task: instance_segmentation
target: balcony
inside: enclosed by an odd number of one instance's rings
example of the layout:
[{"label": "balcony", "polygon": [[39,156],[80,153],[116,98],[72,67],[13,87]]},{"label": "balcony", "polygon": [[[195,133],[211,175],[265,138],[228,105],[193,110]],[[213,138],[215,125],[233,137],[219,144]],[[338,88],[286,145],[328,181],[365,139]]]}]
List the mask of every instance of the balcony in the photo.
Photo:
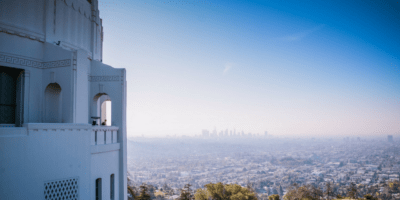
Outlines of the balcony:
[{"label": "balcony", "polygon": [[15,127],[12,125],[8,124],[4,124],[0,125],[0,137],[10,137],[33,136],[43,135],[60,133],[67,134],[77,132],[77,131],[81,132],[89,131],[91,127],[89,124],[67,123],[26,123],[21,127]]},{"label": "balcony", "polygon": [[92,127],[91,136],[91,153],[94,154],[108,152],[113,151],[117,151],[120,149],[120,145],[118,142],[118,136],[117,136],[119,128],[114,126],[94,126]]}]

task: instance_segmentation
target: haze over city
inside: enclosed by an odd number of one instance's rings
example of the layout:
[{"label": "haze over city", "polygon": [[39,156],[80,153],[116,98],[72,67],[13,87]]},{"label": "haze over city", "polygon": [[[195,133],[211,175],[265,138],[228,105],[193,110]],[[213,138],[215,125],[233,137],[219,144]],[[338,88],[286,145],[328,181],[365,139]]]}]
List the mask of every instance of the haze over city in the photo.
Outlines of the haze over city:
[{"label": "haze over city", "polygon": [[114,1],[92,0],[0,0],[0,199],[53,199],[168,200],[400,200],[400,5],[397,0],[313,1],[218,0],[202,1],[126,0]]},{"label": "haze over city", "polygon": [[104,27],[104,63],[127,69],[128,95],[127,116],[128,136],[164,137],[168,135],[200,135],[203,128],[211,131],[216,127],[218,131],[227,129],[262,134],[266,131],[271,135],[280,137],[293,136],[297,137],[340,136],[383,136],[400,134],[400,73],[399,66],[400,38],[399,3],[395,1],[378,2],[374,1],[330,2],[323,1],[303,3],[298,1],[170,1],[143,0],[139,1],[100,1],[99,5]]}]

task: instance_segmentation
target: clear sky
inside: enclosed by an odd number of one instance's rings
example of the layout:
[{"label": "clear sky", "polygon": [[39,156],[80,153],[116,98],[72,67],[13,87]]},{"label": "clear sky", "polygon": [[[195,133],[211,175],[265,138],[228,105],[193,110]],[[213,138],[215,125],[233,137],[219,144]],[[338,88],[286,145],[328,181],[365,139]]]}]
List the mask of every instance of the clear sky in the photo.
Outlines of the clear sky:
[{"label": "clear sky", "polygon": [[195,1],[123,0],[119,1],[100,1],[99,6],[104,29],[103,62],[118,68],[127,68],[128,98],[127,120],[128,136],[144,136],[154,137],[170,135],[191,135],[200,134],[202,129],[233,130],[262,134],[266,131],[275,136],[366,136],[391,134],[400,136],[400,4],[396,1],[289,1],[247,1],[225,0]]}]

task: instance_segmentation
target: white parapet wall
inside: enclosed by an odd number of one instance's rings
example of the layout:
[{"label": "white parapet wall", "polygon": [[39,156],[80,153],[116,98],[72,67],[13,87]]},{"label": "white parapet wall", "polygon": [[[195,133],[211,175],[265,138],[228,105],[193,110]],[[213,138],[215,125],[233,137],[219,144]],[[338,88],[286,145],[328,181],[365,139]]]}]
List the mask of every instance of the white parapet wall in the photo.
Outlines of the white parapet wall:
[{"label": "white parapet wall", "polygon": [[[95,185],[96,179],[101,178],[102,182],[102,199],[110,199],[112,180],[114,177],[114,199],[119,199],[119,186],[120,166],[119,155],[121,147],[117,140],[118,127],[112,126],[94,126],[87,124],[49,123],[28,123],[21,127],[0,127],[0,146],[1,150],[0,159],[2,162],[0,166],[0,195],[1,199],[43,199],[50,198],[51,195],[61,195],[47,188],[51,186],[54,187],[61,184],[53,184],[67,182],[73,185],[74,189],[71,194],[78,196],[78,199],[95,199]],[[96,131],[100,134],[98,136],[101,143],[95,145],[93,136]]]},{"label": "white parapet wall", "polygon": [[0,136],[0,159],[1,163],[0,168],[0,195],[1,199],[45,199],[45,187],[46,183],[57,180],[69,180],[78,177],[77,183],[79,199],[90,199],[90,193],[86,192],[90,190],[90,173],[91,157],[90,140],[91,126],[88,124],[69,124],[63,123],[57,124],[34,123],[30,124],[24,124],[24,127],[8,128],[0,128],[0,132],[6,132],[10,134]]}]

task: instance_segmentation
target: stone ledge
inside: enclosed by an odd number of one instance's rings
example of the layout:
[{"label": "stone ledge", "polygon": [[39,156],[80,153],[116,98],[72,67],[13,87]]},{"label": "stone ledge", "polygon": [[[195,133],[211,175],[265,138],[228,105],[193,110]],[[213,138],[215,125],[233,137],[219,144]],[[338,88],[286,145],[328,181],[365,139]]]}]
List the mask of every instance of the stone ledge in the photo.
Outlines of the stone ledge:
[{"label": "stone ledge", "polygon": [[16,137],[27,136],[28,134],[27,128],[23,127],[0,127],[0,137]]},{"label": "stone ledge", "polygon": [[57,130],[61,129],[68,130],[73,130],[82,129],[85,131],[87,131],[91,129],[93,127],[89,124],[69,123],[27,123],[22,125],[29,130],[45,130],[43,129],[52,130]]},{"label": "stone ledge", "polygon": [[112,144],[98,145],[92,145],[91,148],[91,154],[106,153],[104,152],[119,151],[120,149],[120,143],[116,143]]}]

